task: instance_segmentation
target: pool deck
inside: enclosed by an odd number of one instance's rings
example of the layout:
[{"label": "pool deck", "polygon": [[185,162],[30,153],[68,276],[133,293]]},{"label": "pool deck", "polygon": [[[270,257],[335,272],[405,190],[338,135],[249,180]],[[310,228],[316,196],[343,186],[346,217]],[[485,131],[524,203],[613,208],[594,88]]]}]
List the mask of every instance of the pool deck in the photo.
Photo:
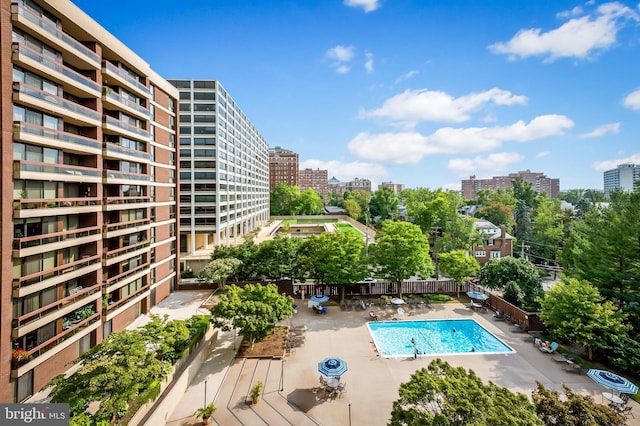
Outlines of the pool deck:
[{"label": "pool deck", "polygon": [[[231,335],[224,332],[215,349],[166,423],[170,426],[201,424],[192,414],[202,403],[204,381],[208,381],[208,392],[214,400],[217,410],[213,417],[214,424],[225,425],[385,425],[389,419],[393,401],[397,399],[400,384],[409,380],[412,373],[430,363],[435,357],[429,356],[394,358],[384,358],[377,355],[367,327],[368,311],[344,311],[336,306],[330,306],[328,314],[316,314],[298,299],[299,312],[292,317],[290,324],[299,327],[305,327],[302,345],[282,360],[247,360],[234,358]],[[603,403],[602,392],[608,391],[585,375],[570,374],[562,370],[563,363],[553,361],[552,356],[541,352],[525,339],[526,334],[512,332],[513,327],[509,323],[492,321],[492,313],[473,312],[466,306],[456,302],[417,308],[414,315],[404,315],[405,320],[473,318],[515,350],[516,354],[464,354],[439,357],[454,365],[474,370],[480,378],[529,396],[539,380],[546,388],[562,392],[562,382],[579,393],[593,396],[596,402]],[[337,399],[327,399],[313,390],[319,386],[318,362],[329,355],[347,360],[349,370],[341,377],[346,384],[346,392]],[[245,405],[246,397],[251,386],[260,379],[266,385],[262,399],[256,406]],[[630,400],[635,418],[628,419],[627,425],[640,425],[640,405]],[[396,311],[390,307],[382,310],[376,306],[374,310],[383,321],[394,317]]]}]

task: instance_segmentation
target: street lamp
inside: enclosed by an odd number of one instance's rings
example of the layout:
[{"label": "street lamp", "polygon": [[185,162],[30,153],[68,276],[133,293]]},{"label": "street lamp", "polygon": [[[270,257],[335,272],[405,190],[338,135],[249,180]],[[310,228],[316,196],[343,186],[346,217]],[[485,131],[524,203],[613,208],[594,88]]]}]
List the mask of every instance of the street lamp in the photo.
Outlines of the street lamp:
[{"label": "street lamp", "polygon": [[281,392],[284,391],[284,369],[285,359],[283,358],[280,360],[282,361],[281,368],[281,388],[280,390]]},{"label": "street lamp", "polygon": [[206,406],[207,404],[207,380],[205,380],[204,383],[204,405],[202,406]]},{"label": "street lamp", "polygon": [[352,402],[350,401],[349,400],[348,407],[348,414],[349,422],[349,426],[351,426],[352,422],[351,424],[351,406]]}]

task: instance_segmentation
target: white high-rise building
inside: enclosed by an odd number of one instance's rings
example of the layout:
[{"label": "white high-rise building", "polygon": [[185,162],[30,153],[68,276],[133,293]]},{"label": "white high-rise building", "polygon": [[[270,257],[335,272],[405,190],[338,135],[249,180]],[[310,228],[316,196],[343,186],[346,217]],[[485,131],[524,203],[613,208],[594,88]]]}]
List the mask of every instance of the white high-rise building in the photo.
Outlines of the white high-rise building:
[{"label": "white high-rise building", "polygon": [[179,128],[181,132],[179,141],[180,157],[180,248],[183,270],[189,268],[198,272],[210,259],[210,254],[216,246],[242,243],[244,235],[266,223],[269,218],[269,159],[267,142],[220,83],[215,80],[173,79],[169,82],[179,90]]},{"label": "white high-rise building", "polygon": [[604,192],[606,197],[608,198],[611,192],[617,189],[621,189],[627,191],[635,191],[638,187],[638,182],[640,178],[640,165],[627,163],[618,165],[615,169],[608,170],[604,172]]}]

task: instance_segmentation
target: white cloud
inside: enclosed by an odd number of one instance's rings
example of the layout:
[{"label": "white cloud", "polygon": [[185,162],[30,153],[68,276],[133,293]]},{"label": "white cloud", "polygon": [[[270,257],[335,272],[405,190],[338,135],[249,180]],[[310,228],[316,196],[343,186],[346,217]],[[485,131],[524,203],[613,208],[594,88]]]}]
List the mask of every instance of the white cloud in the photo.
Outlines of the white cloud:
[{"label": "white cloud", "polygon": [[535,118],[528,123],[519,121],[507,126],[464,128],[441,128],[431,135],[426,136],[414,131],[396,132],[373,134],[366,132],[360,133],[348,143],[349,150],[355,155],[365,160],[398,165],[419,163],[425,155],[446,154],[465,154],[477,152],[485,152],[498,147],[505,142],[526,142],[552,136],[562,135],[564,131],[573,127],[574,123],[564,115],[543,115]]},{"label": "white cloud", "polygon": [[379,0],[344,0],[344,4],[351,7],[362,7],[366,13],[376,10],[380,7]]},{"label": "white cloud", "polygon": [[354,46],[345,46],[339,45],[329,49],[325,54],[325,59],[331,60],[331,66],[335,69],[336,73],[341,74],[345,74],[349,72],[351,68],[348,62],[353,58],[355,54],[355,50]]},{"label": "white cloud", "polygon": [[493,153],[485,157],[478,156],[474,158],[462,158],[449,160],[448,165],[449,169],[461,176],[474,173],[479,170],[501,171],[508,170],[510,165],[522,161],[525,157],[520,154],[512,152],[504,152],[502,153]]},{"label": "white cloud", "polygon": [[374,65],[373,54],[367,52],[365,55],[366,57],[365,68],[368,73],[372,73],[374,70]]},{"label": "white cloud", "polygon": [[[548,56],[546,61],[552,61],[558,58],[567,57],[587,58],[595,51],[608,49],[614,45],[618,31],[623,27],[628,20],[640,21],[637,13],[628,7],[616,2],[611,2],[600,5],[593,14],[571,19],[558,28],[545,32],[541,28],[521,29],[509,42],[499,42],[488,47],[492,52],[498,54],[507,54],[511,60],[539,55]],[[580,12],[575,8],[573,12]]]},{"label": "white cloud", "polygon": [[456,98],[442,91],[431,91],[426,89],[412,90],[407,90],[386,100],[382,107],[361,113],[362,117],[385,118],[397,122],[401,122],[410,127],[422,121],[434,121],[458,123],[470,119],[470,113],[480,109],[487,104],[491,102],[497,105],[503,105],[526,104],[527,100],[526,96],[517,96],[508,91],[497,88],[493,88],[483,92],[474,93]]},{"label": "white cloud", "polygon": [[578,135],[578,138],[595,138],[603,136],[609,134],[618,134],[620,130],[620,122],[603,125],[597,128],[590,132]]},{"label": "white cloud", "polygon": [[556,16],[560,18],[567,18],[573,16],[578,16],[583,14],[584,12],[582,8],[583,7],[577,6],[573,8],[573,9],[565,11],[559,12]]},{"label": "white cloud", "polygon": [[348,62],[353,58],[355,49],[353,46],[346,46],[338,45],[338,46],[331,48],[326,52],[325,57],[336,61],[343,62]]},{"label": "white cloud", "polygon": [[640,110],[640,89],[637,89],[631,93],[625,98],[623,102],[624,106],[630,109],[635,110]]},{"label": "white cloud", "polygon": [[625,158],[616,159],[612,160],[607,160],[599,162],[595,162],[593,165],[593,169],[597,171],[604,171],[608,170],[615,169],[618,165],[627,163],[640,164],[640,153],[636,153],[629,156]]},{"label": "white cloud", "polygon": [[419,74],[419,71],[415,70],[412,70],[399,77],[395,80],[395,84],[397,84],[404,80],[405,80],[409,79],[418,74]]},{"label": "white cloud", "polygon": [[546,150],[548,151],[543,151],[537,154],[535,158],[537,159],[546,157],[547,156],[551,154],[551,151],[550,151]]},{"label": "white cloud", "polygon": [[312,159],[299,162],[300,169],[310,168],[315,169],[328,170],[328,174],[329,178],[334,177],[342,181],[348,181],[352,180],[356,177],[366,178],[375,181],[383,181],[389,177],[389,173],[384,166],[375,163],[359,162],[358,161],[347,163],[335,160],[327,161]]}]

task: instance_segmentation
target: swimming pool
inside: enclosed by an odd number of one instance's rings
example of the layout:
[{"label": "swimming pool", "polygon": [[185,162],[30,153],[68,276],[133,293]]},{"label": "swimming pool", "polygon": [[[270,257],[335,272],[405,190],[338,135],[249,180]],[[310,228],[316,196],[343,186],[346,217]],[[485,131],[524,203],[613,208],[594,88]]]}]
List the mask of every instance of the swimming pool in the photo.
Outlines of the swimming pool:
[{"label": "swimming pool", "polygon": [[483,354],[516,353],[513,349],[472,319],[446,319],[444,320],[401,321],[372,321],[367,324],[379,354],[386,357],[402,357],[414,355],[413,339],[419,355],[427,355]]}]

